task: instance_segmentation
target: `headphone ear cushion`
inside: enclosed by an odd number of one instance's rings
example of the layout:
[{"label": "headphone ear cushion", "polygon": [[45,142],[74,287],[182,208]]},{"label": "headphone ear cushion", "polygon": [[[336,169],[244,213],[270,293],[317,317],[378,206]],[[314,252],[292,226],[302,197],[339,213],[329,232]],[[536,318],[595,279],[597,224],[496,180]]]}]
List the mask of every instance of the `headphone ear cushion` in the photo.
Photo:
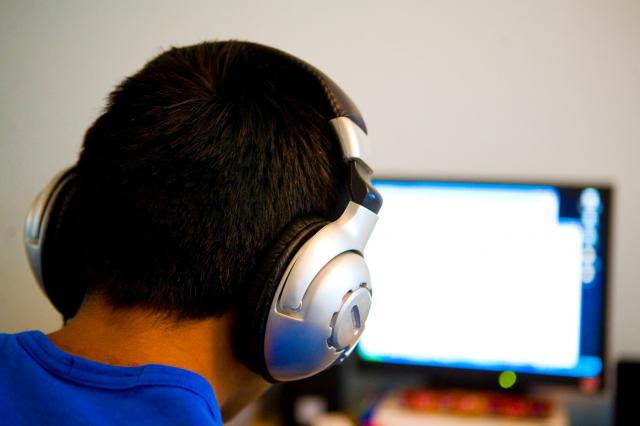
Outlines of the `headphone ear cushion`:
[{"label": "headphone ear cushion", "polygon": [[236,337],[237,341],[236,346],[237,355],[251,370],[261,375],[270,382],[277,381],[269,374],[266,364],[264,353],[266,327],[270,309],[279,284],[291,261],[302,246],[307,241],[329,222],[318,217],[305,217],[295,221],[285,228],[274,244],[261,255],[260,262],[254,270],[240,314],[238,331]]},{"label": "headphone ear cushion", "polygon": [[77,199],[78,186],[76,177],[64,186],[53,200],[41,248],[42,276],[42,284],[46,294],[54,306],[63,316],[65,320],[73,317],[77,312],[86,292],[86,281],[83,264],[82,246],[77,225],[79,217],[79,211]]}]

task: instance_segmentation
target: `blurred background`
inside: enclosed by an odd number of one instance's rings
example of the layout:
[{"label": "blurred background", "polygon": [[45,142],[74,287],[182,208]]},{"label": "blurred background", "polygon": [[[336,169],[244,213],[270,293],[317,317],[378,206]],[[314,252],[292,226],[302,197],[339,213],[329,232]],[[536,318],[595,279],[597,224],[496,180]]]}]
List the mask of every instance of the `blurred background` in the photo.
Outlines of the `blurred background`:
[{"label": "blurred background", "polygon": [[372,163],[378,176],[583,182],[600,182],[614,187],[608,344],[609,358],[640,357],[640,219],[640,1],[535,0],[435,1],[230,1],[63,1],[0,1],[0,245],[0,332],[40,329],[48,333],[60,326],[60,319],[34,282],[22,246],[22,222],[32,199],[55,173],[75,162],[84,132],[98,115],[112,87],[167,47],[228,38],[253,41],[278,47],[304,59],[326,72],[355,100],[367,121],[373,143]]}]

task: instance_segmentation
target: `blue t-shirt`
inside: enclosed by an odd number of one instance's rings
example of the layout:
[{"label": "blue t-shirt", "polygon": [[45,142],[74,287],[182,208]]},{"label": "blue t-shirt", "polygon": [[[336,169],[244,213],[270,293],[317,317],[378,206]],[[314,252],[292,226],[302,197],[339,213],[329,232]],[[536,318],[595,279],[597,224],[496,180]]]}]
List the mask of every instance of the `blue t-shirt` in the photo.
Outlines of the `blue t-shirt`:
[{"label": "blue t-shirt", "polygon": [[30,331],[13,335],[0,333],[0,424],[15,425],[53,424],[60,425],[222,425],[221,414],[211,386],[204,378],[195,373],[174,367],[159,365],[148,365],[136,367],[126,367],[112,366],[91,361],[65,353],[52,344],[44,334],[38,331]]}]

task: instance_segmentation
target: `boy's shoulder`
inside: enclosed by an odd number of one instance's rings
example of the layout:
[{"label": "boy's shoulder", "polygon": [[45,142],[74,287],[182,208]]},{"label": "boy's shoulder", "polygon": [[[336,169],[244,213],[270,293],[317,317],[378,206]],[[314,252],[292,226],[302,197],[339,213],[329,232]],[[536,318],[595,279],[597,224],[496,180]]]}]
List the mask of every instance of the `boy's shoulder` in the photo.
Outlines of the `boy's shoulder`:
[{"label": "boy's shoulder", "polygon": [[71,355],[60,350],[42,333],[37,330],[14,334],[0,334],[0,409],[7,424],[128,424],[199,424],[222,425],[221,414],[211,387],[205,379],[192,372],[168,366],[152,365],[133,367],[121,367],[102,364]]}]

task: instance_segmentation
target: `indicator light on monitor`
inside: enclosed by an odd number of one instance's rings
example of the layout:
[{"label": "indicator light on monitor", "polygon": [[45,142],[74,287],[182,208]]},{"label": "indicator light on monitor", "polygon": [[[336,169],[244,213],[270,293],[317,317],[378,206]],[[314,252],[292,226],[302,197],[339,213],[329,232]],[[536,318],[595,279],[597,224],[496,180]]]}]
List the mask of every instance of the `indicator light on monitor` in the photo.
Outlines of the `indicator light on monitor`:
[{"label": "indicator light on monitor", "polygon": [[502,389],[508,389],[512,388],[515,384],[517,380],[517,376],[515,372],[511,371],[503,371],[499,376],[498,380],[499,384]]}]

